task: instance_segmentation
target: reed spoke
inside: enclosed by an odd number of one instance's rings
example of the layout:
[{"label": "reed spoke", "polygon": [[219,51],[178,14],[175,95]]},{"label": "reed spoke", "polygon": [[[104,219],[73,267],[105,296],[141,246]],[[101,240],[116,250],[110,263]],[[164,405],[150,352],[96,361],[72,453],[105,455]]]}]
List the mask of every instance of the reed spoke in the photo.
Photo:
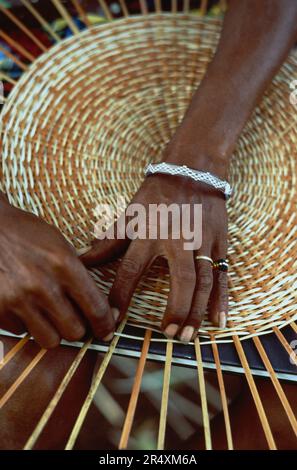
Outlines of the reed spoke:
[{"label": "reed spoke", "polygon": [[14,347],[6,354],[0,363],[0,370],[11,361],[20,350],[26,345],[30,338],[30,336],[28,333],[26,336],[16,343]]},{"label": "reed spoke", "polygon": [[297,422],[292,409],[287,398],[279,381],[269,359],[263,346],[258,336],[254,336],[253,341],[270,377],[274,387],[277,393],[286,413],[293,430],[297,438]]},{"label": "reed spoke", "polygon": [[97,0],[100,6],[101,7],[106,18],[107,19],[111,21],[112,19],[113,21],[113,17],[105,0]]},{"label": "reed spoke", "polygon": [[199,337],[197,337],[194,342],[195,346],[196,358],[197,362],[198,384],[200,393],[202,413],[203,424],[206,450],[212,450],[211,434],[210,425],[210,421],[207,402],[206,390],[204,374],[202,359],[201,349]]},{"label": "reed spoke", "polygon": [[233,441],[229,414],[228,407],[228,403],[225,388],[223,376],[221,366],[217,343],[216,344],[214,335],[212,335],[213,342],[211,343],[212,349],[213,354],[216,366],[217,375],[219,386],[222,404],[226,433],[227,440],[228,450],[233,450]]},{"label": "reed spoke", "polygon": [[11,21],[29,37],[39,48],[40,49],[44,52],[47,50],[47,47],[43,45],[39,39],[18,19],[10,10],[4,7],[0,4],[0,11],[6,15]]},{"label": "reed spoke", "polygon": [[145,335],[137,369],[133,386],[131,393],[130,399],[126,416],[119,445],[119,449],[126,449],[130,435],[134,419],[137,404],[139,396],[142,379],[147,356],[148,351],[150,343],[151,335],[152,334],[151,330],[147,329]]},{"label": "reed spoke", "polygon": [[80,32],[78,27],[76,25],[71,16],[63,5],[60,0],[51,0],[51,1],[64,19],[69,27],[73,33],[73,34],[77,34]]},{"label": "reed spoke", "polygon": [[43,430],[48,422],[61,398],[64,392],[75,373],[86,353],[92,341],[92,337],[82,346],[71,365],[59,386],[57,390],[46,409],[37,425],[24,447],[24,450],[28,450],[32,449]]},{"label": "reed spoke", "polygon": [[128,17],[129,15],[129,13],[125,0],[119,0],[119,1],[122,11],[124,17]]},{"label": "reed spoke", "polygon": [[24,71],[28,70],[27,69],[27,65],[25,64],[15,56],[8,50],[4,47],[1,44],[0,46],[0,51],[14,62]]},{"label": "reed spoke", "polygon": [[107,369],[118,342],[120,338],[120,334],[123,330],[126,323],[126,318],[118,328],[117,333],[111,342],[108,350],[104,356],[103,360],[92,382],[90,389],[75,423],[70,436],[68,440],[66,445],[65,450],[71,450],[75,444],[76,441],[89,409],[92,403],[95,394]]},{"label": "reed spoke", "polygon": [[233,335],[233,339],[236,350],[245,373],[246,378],[254,401],[263,429],[269,448],[275,450],[276,446],[270,427],[263,405],[252,374],[245,354],[241,343],[237,335]]},{"label": "reed spoke", "polygon": [[78,0],[71,0],[71,1],[75,8],[78,14],[87,27],[90,27],[91,25],[90,21],[89,20],[86,12]]},{"label": "reed spoke", "polygon": [[48,33],[56,42],[59,42],[61,39],[57,34],[51,27],[50,25],[42,16],[31,3],[30,1],[26,0],[20,0],[22,4],[26,7],[39,23]]},{"label": "reed spoke", "polygon": [[2,408],[12,396],[18,388],[23,382],[43,357],[47,351],[48,350],[42,349],[41,349],[35,357],[20,375],[3,396],[0,400],[0,409],[3,409]]},{"label": "reed spoke", "polygon": [[160,450],[164,450],[165,440],[166,427],[168,407],[169,392],[170,384],[170,380],[172,360],[173,345],[172,341],[168,341],[166,345],[166,357],[164,370],[164,374],[163,385],[161,406],[159,426],[158,440],[157,449]]}]

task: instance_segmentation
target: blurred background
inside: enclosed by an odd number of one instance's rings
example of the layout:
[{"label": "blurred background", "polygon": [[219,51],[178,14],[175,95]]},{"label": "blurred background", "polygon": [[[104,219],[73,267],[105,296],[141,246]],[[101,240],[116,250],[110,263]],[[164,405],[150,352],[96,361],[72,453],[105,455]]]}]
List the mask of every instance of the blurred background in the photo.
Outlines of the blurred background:
[{"label": "blurred background", "polygon": [[[17,0],[0,0],[0,6],[8,7],[10,11],[17,19],[22,21],[45,46],[49,46],[55,41],[40,24],[34,16],[29,11],[23,3],[31,4],[43,17],[50,25],[53,31],[57,33],[62,38],[71,36],[73,34],[66,22],[61,16],[51,0],[29,0],[25,1]],[[78,29],[84,29],[85,25],[79,15],[75,5],[80,4],[87,13],[89,23],[93,25],[103,23],[109,21],[104,12],[104,6],[107,5],[112,15],[112,18],[119,18],[123,15],[120,0],[105,0],[101,1],[93,0],[82,0],[78,1],[64,0],[60,1],[70,14]],[[15,49],[12,41],[8,47],[7,34],[11,40],[21,44],[34,58],[42,53],[42,50],[19,28],[0,10],[0,45],[12,52],[20,59],[27,64],[28,60],[20,51]],[[11,59],[6,57],[4,53],[0,51],[0,70],[8,74],[14,79],[18,79],[22,71]],[[222,14],[222,9],[223,1],[220,5],[214,0],[207,1],[207,14],[213,16],[218,16]],[[130,15],[137,14],[140,12],[140,5],[139,0],[126,0],[126,4]],[[189,0],[190,8],[193,14],[200,14],[201,1],[197,0]],[[162,0],[162,10],[169,11],[171,7],[171,0]],[[155,0],[147,0],[148,10],[153,12],[155,8]],[[5,82],[5,97],[11,89],[11,84]],[[183,7],[183,0],[177,0],[177,8],[180,12]]]}]

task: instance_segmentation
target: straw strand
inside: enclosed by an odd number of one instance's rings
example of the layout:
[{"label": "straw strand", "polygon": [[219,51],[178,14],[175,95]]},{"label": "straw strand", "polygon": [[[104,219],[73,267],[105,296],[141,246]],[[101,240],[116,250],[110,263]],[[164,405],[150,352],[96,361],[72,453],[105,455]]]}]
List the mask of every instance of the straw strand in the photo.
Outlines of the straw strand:
[{"label": "straw strand", "polygon": [[237,335],[234,335],[233,338],[235,347],[239,358],[245,373],[246,378],[257,410],[269,448],[269,449],[274,450],[276,449],[276,445],[273,437],[267,417],[258,391],[253,377],[246,357],[243,348],[239,339]]},{"label": "straw strand", "polygon": [[64,19],[69,27],[73,33],[75,36],[75,34],[79,34],[79,29],[76,25],[71,16],[63,5],[60,0],[51,0],[51,1]]},{"label": "straw strand", "polygon": [[56,42],[59,42],[61,39],[58,35],[52,28],[50,25],[36,9],[28,0],[20,0],[22,4],[26,7],[39,23],[48,33]]},{"label": "straw strand", "polygon": [[133,386],[128,407],[119,445],[119,449],[126,449],[130,435],[132,427],[139,395],[145,365],[151,337],[151,330],[147,329],[146,331],[140,356]]},{"label": "straw strand", "polygon": [[37,365],[46,353],[48,351],[44,349],[41,349],[35,357],[9,388],[0,400],[0,409],[4,408],[3,407],[12,396],[19,387],[27,377]]},{"label": "straw strand", "polygon": [[0,4],[0,11],[6,15],[11,21],[25,33],[39,48],[41,50],[44,52],[47,50],[47,47],[43,45],[41,41],[20,21],[12,12]]},{"label": "straw strand", "polygon": [[82,346],[68,370],[50,402],[32,433],[30,437],[24,446],[24,450],[29,450],[33,448],[37,440],[38,439],[53,413],[63,394],[75,373],[86,353],[92,341],[92,337]]},{"label": "straw strand", "polygon": [[221,367],[220,358],[217,345],[213,336],[212,337],[213,341],[212,346],[212,350],[216,366],[217,375],[219,386],[222,404],[226,433],[227,440],[228,450],[233,450],[233,443],[231,427],[229,413],[228,409],[228,405],[225,388],[222,371]]},{"label": "straw strand", "polygon": [[207,403],[207,398],[206,393],[204,373],[202,359],[200,343],[199,337],[197,337],[194,342],[197,362],[198,384],[200,393],[202,413],[203,419],[203,424],[206,450],[212,450],[211,434],[210,425],[210,421]]},{"label": "straw strand", "polygon": [[253,340],[259,354],[269,374],[274,387],[276,391],[283,406],[292,428],[295,435],[297,438],[297,421],[288,400],[278,379],[269,359],[265,350],[259,338],[255,336]]},{"label": "straw strand", "polygon": [[26,345],[30,338],[30,336],[28,333],[27,335],[16,343],[12,348],[3,358],[0,362],[0,370],[11,361],[20,350]]},{"label": "straw strand", "polygon": [[111,342],[108,350],[104,356],[103,360],[92,382],[90,389],[86,398],[82,406],[71,433],[66,445],[65,450],[71,450],[74,446],[80,431],[93,400],[95,394],[100,384],[109,364],[118,342],[120,338],[118,334],[122,332],[126,323],[126,320],[123,320],[121,324],[118,328],[117,333]]},{"label": "straw strand", "polygon": [[169,341],[166,346],[166,357],[164,370],[164,374],[162,395],[160,417],[159,426],[158,439],[157,450],[164,450],[165,441],[166,423],[167,419],[168,405],[169,394],[170,382],[171,369],[173,346],[173,342]]}]

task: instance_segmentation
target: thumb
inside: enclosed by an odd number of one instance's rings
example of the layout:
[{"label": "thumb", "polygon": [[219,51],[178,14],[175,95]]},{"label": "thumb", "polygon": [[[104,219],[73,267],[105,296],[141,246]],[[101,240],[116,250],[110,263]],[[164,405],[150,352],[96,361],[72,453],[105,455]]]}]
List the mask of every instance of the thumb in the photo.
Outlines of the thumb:
[{"label": "thumb", "polygon": [[127,249],[129,245],[129,240],[126,233],[126,225],[125,212],[115,223],[114,225],[110,226],[101,239],[94,239],[90,247],[85,247],[79,250],[78,253],[80,259],[86,267],[90,267],[95,266],[113,261],[123,254]]},{"label": "thumb", "polygon": [[91,246],[87,246],[77,250],[77,254],[78,254],[82,262],[86,267],[90,267],[108,263],[115,260],[125,253],[129,245],[130,241],[129,239],[109,239],[105,238],[102,240],[95,239]]}]

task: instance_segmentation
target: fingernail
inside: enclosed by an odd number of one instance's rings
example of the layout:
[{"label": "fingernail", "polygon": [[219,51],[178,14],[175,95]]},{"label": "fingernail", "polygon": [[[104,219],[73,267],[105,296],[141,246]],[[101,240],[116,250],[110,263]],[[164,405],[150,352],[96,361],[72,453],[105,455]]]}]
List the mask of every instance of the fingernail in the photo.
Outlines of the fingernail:
[{"label": "fingernail", "polygon": [[164,332],[167,337],[171,339],[174,337],[177,332],[179,328],[179,326],[175,324],[172,324],[168,325]]},{"label": "fingernail", "polygon": [[108,342],[113,338],[114,334],[113,332],[111,333],[105,337],[104,336],[103,341]]},{"label": "fingernail", "polygon": [[219,327],[223,329],[226,328],[226,316],[225,312],[220,312],[219,315]]},{"label": "fingernail", "polygon": [[116,308],[111,308],[111,311],[115,322],[117,321],[120,315],[120,311]]},{"label": "fingernail", "polygon": [[179,338],[181,341],[186,343],[190,342],[190,341],[192,337],[194,332],[194,328],[191,326],[186,326],[182,331],[182,332]]},{"label": "fingernail", "polygon": [[85,246],[87,247],[83,247],[76,250],[77,254],[80,256],[87,253],[87,252],[91,250],[92,247],[90,246]]}]

